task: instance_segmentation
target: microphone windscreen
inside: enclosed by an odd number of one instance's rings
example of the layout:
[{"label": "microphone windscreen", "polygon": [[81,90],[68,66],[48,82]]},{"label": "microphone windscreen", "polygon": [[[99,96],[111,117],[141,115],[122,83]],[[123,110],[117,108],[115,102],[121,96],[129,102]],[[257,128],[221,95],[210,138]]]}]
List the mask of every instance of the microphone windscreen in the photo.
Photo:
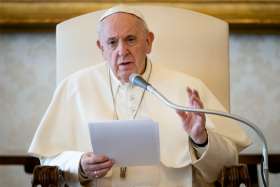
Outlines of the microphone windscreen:
[{"label": "microphone windscreen", "polygon": [[133,73],[129,76],[129,81],[134,85],[142,88],[146,90],[147,90],[147,86],[150,84],[146,82],[139,74]]}]

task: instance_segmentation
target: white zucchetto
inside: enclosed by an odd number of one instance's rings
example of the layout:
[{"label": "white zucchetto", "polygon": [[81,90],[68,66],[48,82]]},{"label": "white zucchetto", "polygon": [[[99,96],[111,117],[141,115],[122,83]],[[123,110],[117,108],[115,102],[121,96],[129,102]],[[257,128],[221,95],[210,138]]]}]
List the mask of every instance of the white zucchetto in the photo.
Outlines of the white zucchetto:
[{"label": "white zucchetto", "polygon": [[126,13],[131,14],[137,17],[142,20],[146,23],[146,22],[142,13],[128,5],[120,4],[122,5],[118,5],[111,8],[104,12],[102,16],[99,18],[99,22],[103,21],[104,19],[105,18],[113,14],[118,13]]}]

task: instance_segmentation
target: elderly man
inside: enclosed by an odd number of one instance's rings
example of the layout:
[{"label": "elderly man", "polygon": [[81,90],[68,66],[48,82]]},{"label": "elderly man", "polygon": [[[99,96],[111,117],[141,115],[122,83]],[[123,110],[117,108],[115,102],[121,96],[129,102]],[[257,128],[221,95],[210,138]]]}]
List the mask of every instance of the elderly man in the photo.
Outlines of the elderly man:
[{"label": "elderly man", "polygon": [[[233,123],[221,126],[225,121],[217,118],[214,123],[203,114],[199,114],[175,111],[164,107],[153,97],[149,96],[146,92],[129,84],[129,76],[133,73],[141,74],[146,81],[150,82],[161,91],[178,103],[187,103],[188,106],[196,108],[211,108],[219,110],[223,110],[222,106],[201,81],[187,75],[172,71],[151,62],[147,55],[151,52],[154,36],[149,30],[143,17],[140,13],[126,6],[118,6],[108,10],[100,19],[98,30],[99,36],[97,44],[103,55],[105,63],[80,71],[68,77],[58,86],[53,99],[33,139],[29,152],[39,155],[43,165],[57,165],[68,174],[66,178],[70,183],[74,184],[79,182],[84,185],[105,187],[114,186],[154,186],[165,187],[182,186],[186,187],[197,186],[212,186],[223,166],[237,163],[238,151],[247,146],[249,141],[239,126]],[[92,151],[87,124],[91,121],[127,119],[134,119],[148,116],[159,123],[161,152],[160,165],[154,166],[138,166],[126,168],[120,168],[114,167],[114,160],[106,155],[97,155]]]}]

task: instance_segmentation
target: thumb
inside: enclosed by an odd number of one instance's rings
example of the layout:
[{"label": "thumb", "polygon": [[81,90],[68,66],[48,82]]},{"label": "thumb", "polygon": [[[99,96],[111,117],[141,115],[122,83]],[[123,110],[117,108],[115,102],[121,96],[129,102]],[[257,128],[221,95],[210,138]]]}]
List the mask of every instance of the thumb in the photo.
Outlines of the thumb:
[{"label": "thumb", "polygon": [[189,115],[185,112],[180,110],[176,110],[176,112],[181,119],[183,120],[187,118],[188,116]]}]

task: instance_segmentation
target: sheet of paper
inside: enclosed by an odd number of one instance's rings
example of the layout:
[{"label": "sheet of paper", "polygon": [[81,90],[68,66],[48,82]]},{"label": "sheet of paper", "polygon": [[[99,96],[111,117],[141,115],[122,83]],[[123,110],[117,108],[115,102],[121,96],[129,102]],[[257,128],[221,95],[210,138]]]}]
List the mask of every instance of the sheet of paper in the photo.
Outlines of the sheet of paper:
[{"label": "sheet of paper", "polygon": [[117,166],[126,166],[149,165],[155,165],[159,164],[160,160],[159,130],[158,124],[148,119],[146,120],[117,120],[113,121],[99,122],[89,123],[89,127],[92,145],[94,153],[98,155],[106,155],[110,158],[114,159]]}]

